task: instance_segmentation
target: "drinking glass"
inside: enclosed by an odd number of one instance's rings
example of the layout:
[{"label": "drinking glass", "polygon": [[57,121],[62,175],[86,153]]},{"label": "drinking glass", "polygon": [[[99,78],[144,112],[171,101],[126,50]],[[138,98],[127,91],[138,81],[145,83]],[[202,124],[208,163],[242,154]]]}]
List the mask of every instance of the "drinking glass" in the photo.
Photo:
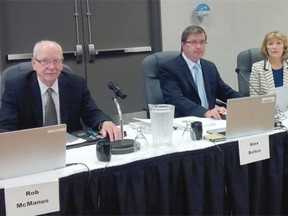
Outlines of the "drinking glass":
[{"label": "drinking glass", "polygon": [[186,144],[191,145],[196,148],[196,146],[193,139],[192,138],[192,137],[194,134],[193,130],[191,126],[192,121],[184,120],[186,121],[183,121],[186,125],[183,131],[182,136],[182,144]]},{"label": "drinking glass", "polygon": [[191,121],[183,121],[186,125],[183,131],[182,136],[182,144],[190,144],[192,142],[191,135],[191,129],[192,131],[191,125]]},{"label": "drinking glass", "polygon": [[134,140],[134,146],[135,152],[134,150],[135,157],[140,159],[145,157],[149,155],[150,155],[150,150],[151,150],[148,142],[145,136],[142,131],[143,131],[144,127],[140,126],[139,126],[135,129],[137,129],[137,133]]}]

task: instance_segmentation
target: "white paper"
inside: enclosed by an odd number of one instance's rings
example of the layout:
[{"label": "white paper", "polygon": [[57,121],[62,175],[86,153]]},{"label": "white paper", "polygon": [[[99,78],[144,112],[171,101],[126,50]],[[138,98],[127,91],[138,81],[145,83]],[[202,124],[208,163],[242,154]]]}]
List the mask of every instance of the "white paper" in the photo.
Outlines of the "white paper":
[{"label": "white paper", "polygon": [[49,213],[56,212],[60,210],[59,197],[59,183],[57,179],[56,181],[52,181],[44,183],[34,184],[29,184],[20,186],[12,187],[8,187],[4,188],[5,196],[5,201],[6,215],[37,215]]},{"label": "white paper", "polygon": [[238,144],[239,151],[240,165],[243,165],[263,160],[268,159],[270,158],[269,141],[269,135],[266,134],[264,135],[250,136],[246,138],[239,139]]}]

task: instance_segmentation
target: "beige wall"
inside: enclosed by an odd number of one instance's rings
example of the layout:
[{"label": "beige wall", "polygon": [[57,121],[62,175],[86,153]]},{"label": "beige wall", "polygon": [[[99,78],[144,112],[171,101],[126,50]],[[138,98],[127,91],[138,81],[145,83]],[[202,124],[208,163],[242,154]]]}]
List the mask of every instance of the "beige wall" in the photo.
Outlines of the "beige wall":
[{"label": "beige wall", "polygon": [[[215,63],[223,78],[226,82],[236,89],[238,88],[236,75],[235,71],[237,54],[241,51],[253,47],[259,47],[265,34],[270,31],[275,30],[279,30],[288,35],[288,0],[207,0],[203,1],[193,0],[161,0],[162,31],[163,41],[163,50],[180,50],[180,40],[181,34],[185,27],[189,25],[196,24],[202,26],[206,31],[208,35],[208,42],[206,52],[204,58],[211,60]],[[199,3],[205,3],[209,5],[211,13],[200,22],[195,15],[195,9]]]}]

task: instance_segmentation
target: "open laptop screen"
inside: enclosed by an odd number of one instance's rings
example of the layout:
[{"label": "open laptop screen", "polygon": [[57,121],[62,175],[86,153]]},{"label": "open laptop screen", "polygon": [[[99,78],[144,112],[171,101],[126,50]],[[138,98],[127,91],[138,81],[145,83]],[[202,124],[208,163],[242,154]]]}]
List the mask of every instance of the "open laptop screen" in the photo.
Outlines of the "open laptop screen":
[{"label": "open laptop screen", "polygon": [[250,135],[257,134],[274,130],[275,114],[276,96],[274,93],[269,95],[264,95],[247,97],[234,99],[230,99],[227,101],[226,132],[226,138],[233,138]]},{"label": "open laptop screen", "polygon": [[4,179],[41,172],[55,169],[65,167],[66,163],[66,127],[65,123],[60,125],[56,125],[44,127],[0,133],[0,179]]},{"label": "open laptop screen", "polygon": [[207,133],[219,133],[226,136],[226,139],[235,138],[251,135],[272,131],[274,130],[275,115],[276,95],[274,94],[268,94],[270,95],[264,95],[247,97],[232,99],[228,99],[227,103],[226,127],[222,128],[214,129],[207,131]]}]

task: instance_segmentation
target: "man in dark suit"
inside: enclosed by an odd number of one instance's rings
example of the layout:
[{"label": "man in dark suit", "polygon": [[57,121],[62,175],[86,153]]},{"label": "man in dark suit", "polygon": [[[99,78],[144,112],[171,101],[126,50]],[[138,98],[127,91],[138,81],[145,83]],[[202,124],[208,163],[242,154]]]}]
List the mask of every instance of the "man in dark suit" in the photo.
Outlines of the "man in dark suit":
[{"label": "man in dark suit", "polygon": [[45,125],[45,107],[48,96],[47,89],[52,87],[52,96],[56,113],[55,115],[55,124],[64,123],[67,125],[67,131],[72,132],[82,129],[81,120],[89,127],[95,130],[100,130],[104,137],[109,136],[111,141],[116,140],[120,138],[120,130],[112,121],[111,117],[102,112],[96,105],[91,96],[84,78],[71,73],[62,72],[63,66],[63,54],[61,46],[57,42],[45,40],[39,42],[34,46],[32,64],[34,70],[27,74],[21,75],[14,79],[7,81],[2,99],[2,105],[0,111],[0,132],[39,127]]},{"label": "man in dark suit", "polygon": [[175,105],[175,117],[193,116],[202,117],[210,117],[217,119],[221,119],[226,113],[225,107],[216,106],[216,98],[225,102],[230,98],[235,98],[243,96],[234,90],[223,81],[214,63],[204,59],[201,57],[204,55],[207,41],[207,35],[203,28],[199,26],[189,26],[183,31],[181,41],[181,49],[182,53],[178,56],[170,61],[161,65],[159,75],[160,83],[164,99],[166,103]]}]

